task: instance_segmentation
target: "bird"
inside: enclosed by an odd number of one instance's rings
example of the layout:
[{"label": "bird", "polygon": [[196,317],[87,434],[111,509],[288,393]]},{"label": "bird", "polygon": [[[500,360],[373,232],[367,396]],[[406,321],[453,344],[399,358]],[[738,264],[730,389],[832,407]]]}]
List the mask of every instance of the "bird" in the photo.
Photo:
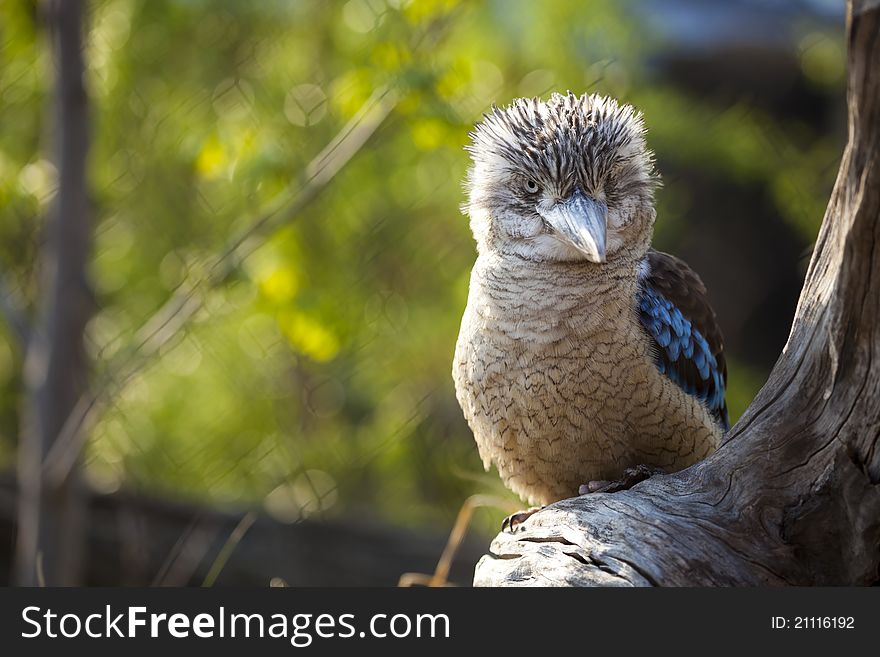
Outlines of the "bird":
[{"label": "bird", "polygon": [[568,93],[541,98],[519,98],[504,107],[492,106],[469,135],[470,165],[465,182],[466,200],[461,209],[468,217],[477,252],[454,356],[453,375],[456,394],[487,472],[494,463],[505,485],[530,504],[543,505],[594,490],[609,490],[608,482],[621,482],[634,473],[674,472],[688,467],[716,450],[729,423],[725,394],[727,374],[722,335],[702,280],[683,260],[651,248],[656,212],[653,198],[660,183],[653,152],[647,147],[644,116],[630,105],[600,94]]}]

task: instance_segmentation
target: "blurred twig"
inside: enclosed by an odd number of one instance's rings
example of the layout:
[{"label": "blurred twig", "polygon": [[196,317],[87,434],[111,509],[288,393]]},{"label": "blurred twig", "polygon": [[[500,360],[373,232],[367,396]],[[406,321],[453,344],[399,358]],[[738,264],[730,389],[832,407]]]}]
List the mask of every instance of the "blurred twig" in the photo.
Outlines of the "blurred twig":
[{"label": "blurred twig", "polygon": [[16,294],[12,290],[9,286],[5,277],[0,276],[0,313],[6,321],[22,347],[26,346],[30,337],[30,324],[23,309],[23,304]]},{"label": "blurred twig", "polygon": [[210,569],[203,581],[202,587],[211,587],[214,583],[238,545],[257,518],[256,512],[248,512],[243,516],[226,541],[212,564]]},{"label": "blurred twig", "polygon": [[433,574],[429,575],[421,573],[404,573],[399,580],[398,587],[410,587],[414,585],[420,585],[432,587],[441,587],[449,585],[448,578],[452,563],[466,534],[475,510],[479,508],[490,507],[515,511],[515,506],[508,500],[499,497],[476,494],[467,498],[460,509],[450,535]]},{"label": "blurred twig", "polygon": [[194,532],[198,527],[202,519],[201,515],[197,515],[192,518],[187,526],[179,535],[163,561],[161,567],[157,570],[150,586],[162,586],[166,578],[174,563],[181,553],[185,551],[185,546]]},{"label": "blurred twig", "polygon": [[184,531],[168,555],[165,562],[158,572],[153,580],[152,585],[161,587],[174,586],[183,586],[190,582],[215,540],[219,532],[219,528],[210,522],[205,522],[201,513]]}]

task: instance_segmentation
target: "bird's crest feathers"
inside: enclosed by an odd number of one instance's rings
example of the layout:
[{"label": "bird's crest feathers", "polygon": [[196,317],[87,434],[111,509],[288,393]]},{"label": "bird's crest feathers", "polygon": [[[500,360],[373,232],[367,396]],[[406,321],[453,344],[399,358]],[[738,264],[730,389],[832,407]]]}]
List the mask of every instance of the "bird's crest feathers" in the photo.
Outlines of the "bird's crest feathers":
[{"label": "bird's crest feathers", "polygon": [[[471,142],[466,148],[475,163],[513,168],[538,180],[546,180],[548,175],[558,184],[578,180],[589,186],[597,186],[613,172],[615,178],[629,182],[627,192],[642,191],[650,195],[658,183],[652,154],[645,146],[645,128],[642,114],[629,105],[618,103],[615,99],[597,94],[576,95],[569,91],[566,95],[555,93],[546,101],[536,98],[521,98],[502,108],[494,105],[470,134]],[[642,189],[632,189],[633,185]]]}]

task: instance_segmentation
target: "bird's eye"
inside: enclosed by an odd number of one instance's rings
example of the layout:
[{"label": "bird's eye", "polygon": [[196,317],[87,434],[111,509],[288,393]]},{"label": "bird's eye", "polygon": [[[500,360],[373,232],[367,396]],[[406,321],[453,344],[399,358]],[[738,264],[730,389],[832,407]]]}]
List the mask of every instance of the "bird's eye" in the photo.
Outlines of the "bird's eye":
[{"label": "bird's eye", "polygon": [[537,182],[531,179],[527,179],[524,184],[525,191],[531,194],[535,194],[540,191],[540,187]]}]

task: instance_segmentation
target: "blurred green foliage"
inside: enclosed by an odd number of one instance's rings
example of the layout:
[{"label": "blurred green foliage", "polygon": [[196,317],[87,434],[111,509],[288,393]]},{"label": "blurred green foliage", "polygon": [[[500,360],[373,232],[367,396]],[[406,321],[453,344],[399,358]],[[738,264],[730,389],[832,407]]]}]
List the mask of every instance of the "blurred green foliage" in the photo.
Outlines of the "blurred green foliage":
[{"label": "blurred green foliage", "polygon": [[[132,489],[233,504],[260,504],[281,519],[373,509],[402,523],[447,522],[472,491],[503,491],[495,473],[484,473],[452,392],[450,363],[474,252],[466,221],[459,213],[467,131],[491,102],[567,89],[603,91],[637,104],[646,114],[652,146],[664,159],[767,185],[784,219],[812,241],[821,218],[839,144],[793,126],[780,126],[748,104],[718,107],[651,80],[646,67],[652,52],[665,47],[612,0],[526,2],[427,0],[284,1],[102,0],[91,4],[87,57],[94,126],[90,179],[94,202],[95,239],[92,275],[98,309],[88,328],[88,348],[98,371],[182,282],[198,274],[228,239],[299,183],[303,170],[381,84],[399,88],[402,98],[389,120],[321,195],[297,218],[257,247],[230,282],[212,291],[195,320],[128,384],[92,430],[85,457],[87,479],[100,490]],[[44,127],[52,66],[31,2],[2,1],[0,14],[0,262],[10,285],[33,304],[41,222],[55,183]],[[9,333],[0,334],[0,460],[12,461],[18,427],[21,353]],[[805,75],[817,85],[841,85],[843,53],[836,40],[820,34],[805,34],[800,53]],[[672,188],[660,191],[657,242],[673,251],[682,231],[686,201]],[[732,354],[730,404],[736,418],[762,382]],[[437,45],[420,49],[417,36],[428,28],[443,32]]]}]

